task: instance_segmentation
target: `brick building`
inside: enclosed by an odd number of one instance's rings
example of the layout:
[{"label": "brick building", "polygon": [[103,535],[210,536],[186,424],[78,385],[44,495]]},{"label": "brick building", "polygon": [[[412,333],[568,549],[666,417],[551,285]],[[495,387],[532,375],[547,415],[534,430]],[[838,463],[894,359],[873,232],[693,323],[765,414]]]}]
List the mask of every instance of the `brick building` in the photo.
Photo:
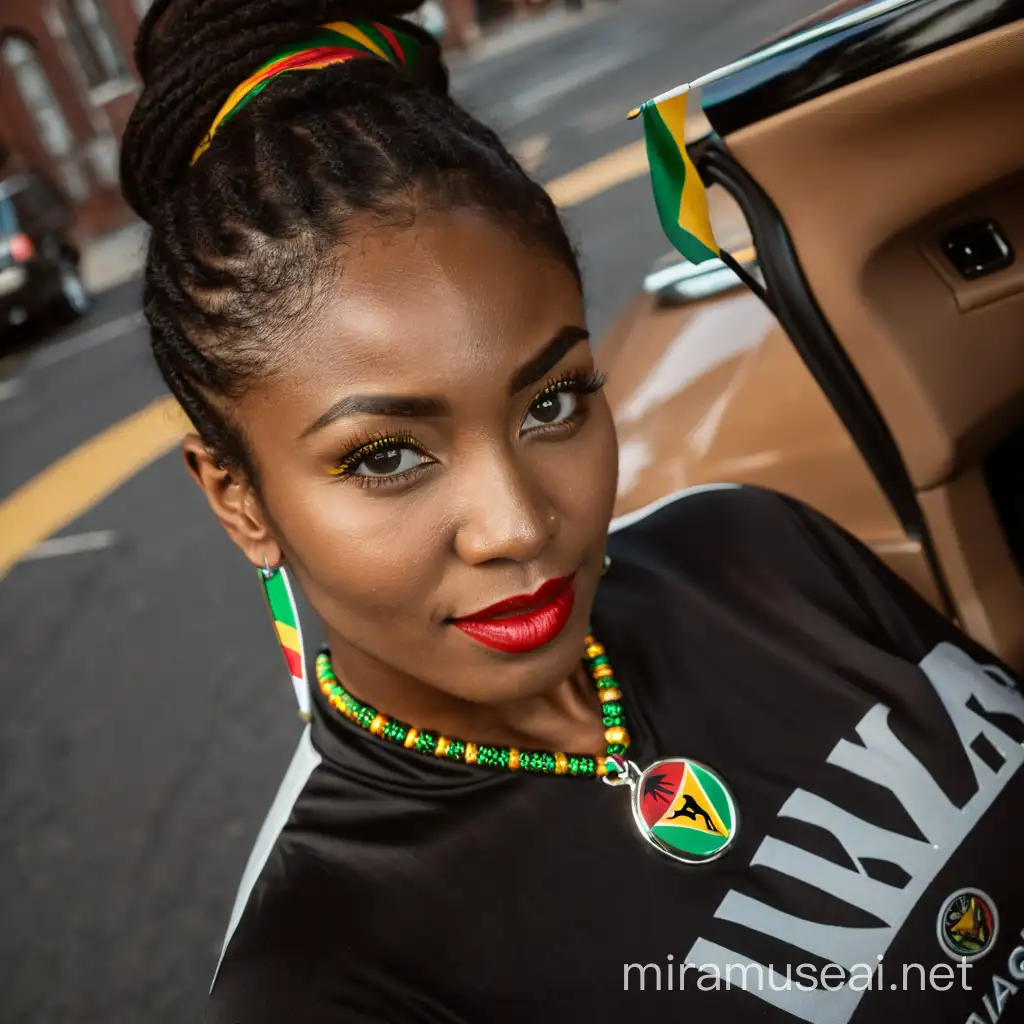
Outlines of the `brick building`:
[{"label": "brick building", "polygon": [[139,20],[151,0],[0,0],[0,161],[6,155],[6,171],[27,165],[45,170],[79,205],[79,231],[84,235],[101,233],[121,224],[130,216],[118,190],[119,139],[140,88],[130,55]]},{"label": "brick building", "polygon": [[[78,229],[81,236],[96,235],[117,227],[131,216],[118,188],[119,141],[140,87],[130,54],[140,20],[152,0],[0,0],[0,176],[26,166],[41,168],[68,193],[79,208]],[[542,5],[551,0],[440,0],[448,19],[447,45],[457,48],[473,41],[479,32],[478,19]]]}]

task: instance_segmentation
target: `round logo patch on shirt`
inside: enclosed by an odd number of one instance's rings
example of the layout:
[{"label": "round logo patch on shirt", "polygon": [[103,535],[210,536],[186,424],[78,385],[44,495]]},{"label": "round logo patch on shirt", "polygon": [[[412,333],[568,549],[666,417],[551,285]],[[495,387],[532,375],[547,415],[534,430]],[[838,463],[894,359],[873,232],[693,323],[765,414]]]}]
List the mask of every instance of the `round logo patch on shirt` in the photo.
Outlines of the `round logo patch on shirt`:
[{"label": "round logo patch on shirt", "polygon": [[984,955],[995,942],[999,927],[997,910],[991,898],[979,889],[965,888],[950,895],[944,902],[937,921],[937,935],[940,943],[953,959],[971,961]]},{"label": "round logo patch on shirt", "polygon": [[732,796],[722,780],[708,767],[689,759],[669,759],[654,763],[643,772],[634,789],[634,814],[638,826],[652,844],[676,859],[693,864],[706,862],[721,856],[734,841],[738,828],[738,816]]}]

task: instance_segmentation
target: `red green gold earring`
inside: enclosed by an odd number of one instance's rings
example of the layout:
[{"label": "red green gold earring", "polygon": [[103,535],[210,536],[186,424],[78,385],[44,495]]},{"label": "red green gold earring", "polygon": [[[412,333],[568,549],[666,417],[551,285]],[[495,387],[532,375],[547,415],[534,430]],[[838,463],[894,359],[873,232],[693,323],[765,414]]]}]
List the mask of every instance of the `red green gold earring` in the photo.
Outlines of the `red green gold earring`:
[{"label": "red green gold earring", "polygon": [[285,569],[280,565],[271,568],[265,555],[263,567],[259,569],[260,579],[284,658],[290,674],[299,709],[299,715],[305,722],[310,720],[310,697],[307,679],[301,625],[293,592]]}]

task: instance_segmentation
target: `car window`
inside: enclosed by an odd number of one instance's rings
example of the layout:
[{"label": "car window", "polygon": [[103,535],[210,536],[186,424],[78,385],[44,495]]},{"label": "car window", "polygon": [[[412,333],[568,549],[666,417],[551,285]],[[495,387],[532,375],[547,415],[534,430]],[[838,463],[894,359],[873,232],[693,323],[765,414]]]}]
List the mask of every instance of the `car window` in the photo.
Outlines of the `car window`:
[{"label": "car window", "polygon": [[45,216],[45,208],[36,189],[30,187],[13,194],[12,199],[15,208],[23,225],[30,231],[38,226],[39,221]]},{"label": "car window", "polygon": [[62,194],[43,177],[33,177],[23,186],[12,190],[3,201],[7,211],[4,222],[10,221],[12,215],[18,227],[14,230],[21,230],[30,233],[36,233],[50,231],[57,227],[66,216],[67,205]]},{"label": "car window", "polygon": [[20,222],[15,204],[10,197],[0,198],[0,238],[6,238],[18,233],[20,230]]}]

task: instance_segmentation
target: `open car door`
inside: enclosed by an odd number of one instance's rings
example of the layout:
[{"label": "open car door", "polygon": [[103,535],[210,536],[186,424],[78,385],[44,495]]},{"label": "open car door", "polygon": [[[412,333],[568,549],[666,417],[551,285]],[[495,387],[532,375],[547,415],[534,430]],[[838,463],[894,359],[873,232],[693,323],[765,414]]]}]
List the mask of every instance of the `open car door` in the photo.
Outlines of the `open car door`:
[{"label": "open car door", "polygon": [[[712,129],[688,148],[704,182],[727,193],[743,214],[770,312],[741,380],[733,371],[728,386],[754,396],[762,414],[752,429],[785,439],[760,456],[791,461],[801,431],[843,433],[831,456],[819,461],[821,478],[810,479],[811,462],[799,466],[800,485],[778,487],[816,505],[869,542],[925,596],[1018,670],[1024,670],[1024,0],[880,0],[799,32],[702,91],[703,109]],[[637,345],[660,343],[638,335],[634,308],[609,351],[628,384],[612,403],[627,449],[638,391],[657,389],[656,357],[637,359]],[[727,478],[778,486],[771,472],[727,473]],[[676,414],[680,434],[707,419]],[[715,386],[712,401],[736,400]],[[777,407],[761,392],[775,387]],[[688,471],[682,485],[704,482]],[[746,315],[732,329],[750,330]],[[715,229],[723,249],[734,247]]]}]

